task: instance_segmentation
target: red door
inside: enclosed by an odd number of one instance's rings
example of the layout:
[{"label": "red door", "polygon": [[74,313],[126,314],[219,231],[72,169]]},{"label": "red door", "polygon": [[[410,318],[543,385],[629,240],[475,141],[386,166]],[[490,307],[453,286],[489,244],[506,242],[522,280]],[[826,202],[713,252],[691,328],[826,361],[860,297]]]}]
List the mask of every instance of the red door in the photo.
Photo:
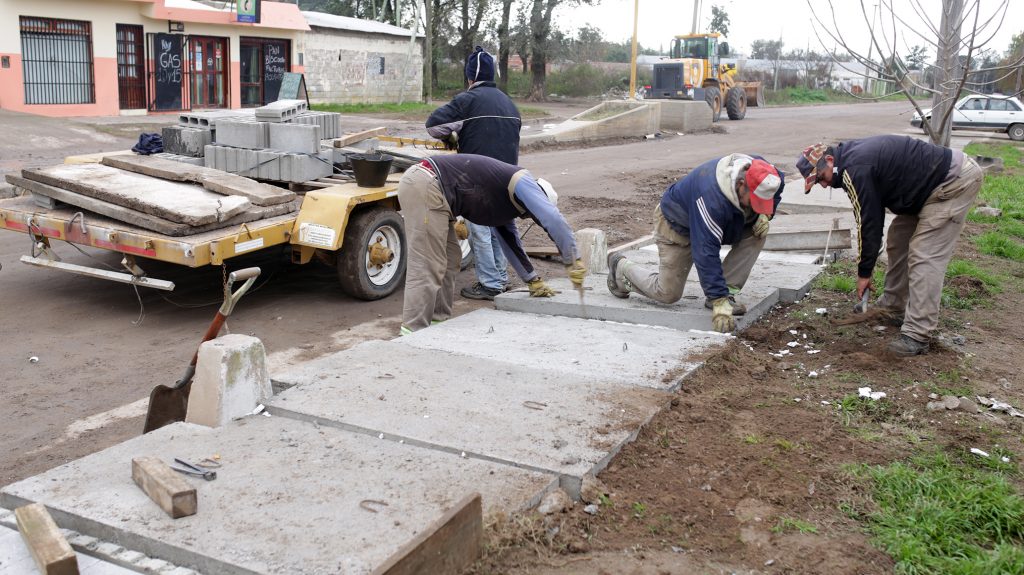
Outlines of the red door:
[{"label": "red door", "polygon": [[224,108],[228,106],[228,55],[227,51],[228,43],[226,38],[190,36],[189,45],[191,81],[191,109],[202,108]]}]

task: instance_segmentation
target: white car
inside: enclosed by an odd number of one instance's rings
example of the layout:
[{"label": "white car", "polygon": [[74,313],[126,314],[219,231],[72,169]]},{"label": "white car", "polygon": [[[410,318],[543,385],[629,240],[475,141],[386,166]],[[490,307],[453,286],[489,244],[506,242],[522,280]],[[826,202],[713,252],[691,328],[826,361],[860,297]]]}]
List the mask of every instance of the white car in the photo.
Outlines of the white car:
[{"label": "white car", "polygon": [[[1019,99],[1013,97],[970,95],[956,102],[952,116],[952,129],[1004,132],[1014,141],[1024,141],[1024,106]],[[910,124],[917,129],[922,127],[922,117],[915,112]],[[922,110],[926,121],[931,119],[931,107]]]}]

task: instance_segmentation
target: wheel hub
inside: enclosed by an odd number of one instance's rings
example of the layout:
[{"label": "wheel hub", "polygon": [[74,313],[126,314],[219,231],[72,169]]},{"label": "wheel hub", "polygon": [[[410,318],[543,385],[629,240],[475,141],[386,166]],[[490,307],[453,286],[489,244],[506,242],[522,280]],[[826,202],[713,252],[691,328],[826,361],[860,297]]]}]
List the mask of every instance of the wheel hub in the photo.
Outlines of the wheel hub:
[{"label": "wheel hub", "polygon": [[375,243],[369,246],[368,251],[369,264],[374,267],[380,267],[392,262],[395,256],[394,251],[383,244],[379,238]]}]

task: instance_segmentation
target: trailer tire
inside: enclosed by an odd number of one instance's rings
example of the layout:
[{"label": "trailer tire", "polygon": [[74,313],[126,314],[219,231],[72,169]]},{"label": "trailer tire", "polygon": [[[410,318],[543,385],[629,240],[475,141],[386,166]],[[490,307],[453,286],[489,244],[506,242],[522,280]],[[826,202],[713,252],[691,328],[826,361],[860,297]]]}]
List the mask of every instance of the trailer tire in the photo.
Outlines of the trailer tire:
[{"label": "trailer tire", "polygon": [[736,86],[728,90],[727,95],[726,104],[727,114],[730,120],[740,120],[744,118],[747,110],[746,94],[743,88]]},{"label": "trailer tire", "polygon": [[391,295],[404,280],[408,255],[403,219],[396,210],[380,206],[354,212],[350,217],[344,233],[344,240],[337,256],[337,272],[342,291],[353,297],[364,300],[377,300]]},{"label": "trailer tire", "polygon": [[712,111],[712,122],[718,122],[720,119],[722,108],[722,97],[720,89],[717,87],[709,87],[705,89],[705,99]]}]

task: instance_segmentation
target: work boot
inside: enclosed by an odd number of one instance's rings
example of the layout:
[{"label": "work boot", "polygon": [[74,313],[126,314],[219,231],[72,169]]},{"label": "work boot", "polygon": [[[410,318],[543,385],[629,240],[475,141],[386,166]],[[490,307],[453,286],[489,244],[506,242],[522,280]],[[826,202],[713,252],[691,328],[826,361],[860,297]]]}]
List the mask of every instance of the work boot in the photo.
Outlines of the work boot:
[{"label": "work boot", "polygon": [[[743,316],[747,311],[745,304],[739,303],[735,300],[735,296],[728,296],[729,301],[732,306],[732,315],[737,316]],[[706,298],[704,307],[708,309],[713,309],[713,302],[712,298]]]},{"label": "work boot", "polygon": [[890,343],[886,349],[893,354],[902,357],[909,357],[919,355],[928,351],[929,345],[927,342],[920,342],[904,334],[900,334],[897,338]]},{"label": "work boot", "polygon": [[607,285],[609,292],[615,296],[624,299],[629,297],[630,291],[627,286],[620,286],[617,277],[617,267],[619,263],[625,260],[625,256],[620,253],[609,254],[607,262],[608,266]]},{"label": "work boot", "polygon": [[496,289],[492,289],[485,286],[478,282],[477,282],[470,286],[466,287],[461,290],[460,293],[463,297],[469,299],[494,301],[495,296],[500,294],[504,290]]}]

